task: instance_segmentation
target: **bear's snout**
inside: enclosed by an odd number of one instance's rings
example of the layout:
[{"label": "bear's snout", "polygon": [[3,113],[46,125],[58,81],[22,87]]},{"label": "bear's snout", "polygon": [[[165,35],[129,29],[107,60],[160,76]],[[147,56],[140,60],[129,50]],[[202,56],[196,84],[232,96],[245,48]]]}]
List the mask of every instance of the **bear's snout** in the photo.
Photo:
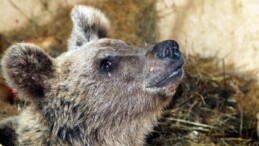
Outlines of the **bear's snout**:
[{"label": "bear's snout", "polygon": [[155,55],[158,60],[162,60],[163,63],[159,65],[163,66],[166,65],[164,68],[168,68],[168,67],[175,71],[181,70],[182,67],[184,63],[184,60],[179,49],[179,46],[177,42],[173,40],[167,40],[163,41],[154,46],[154,48],[156,51]]},{"label": "bear's snout", "polygon": [[145,87],[152,88],[154,87],[159,88],[167,86],[172,86],[176,87],[181,79],[182,79],[183,73],[183,69],[182,69],[184,62],[184,60],[179,49],[179,46],[177,42],[173,40],[166,40],[159,43],[154,46],[151,55],[152,57],[154,54],[154,59],[149,65],[149,72],[148,79],[149,81]]}]

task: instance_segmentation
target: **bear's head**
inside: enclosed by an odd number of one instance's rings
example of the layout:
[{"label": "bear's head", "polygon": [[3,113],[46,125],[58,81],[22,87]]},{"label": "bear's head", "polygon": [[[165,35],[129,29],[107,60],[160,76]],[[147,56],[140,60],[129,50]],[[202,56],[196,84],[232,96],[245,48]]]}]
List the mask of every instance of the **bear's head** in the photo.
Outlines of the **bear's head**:
[{"label": "bear's head", "polygon": [[39,122],[47,128],[50,135],[63,140],[69,143],[108,144],[123,144],[136,145],[142,143],[145,134],[150,131],[164,108],[171,100],[182,77],[183,72],[182,67],[184,62],[180,52],[178,44],[173,40],[169,40],[154,44],[141,47],[134,47],[129,45],[123,41],[109,38],[109,21],[102,12],[91,7],[81,6],[75,6],[71,14],[73,24],[73,28],[71,36],[68,42],[68,51],[56,58],[52,58],[41,49],[34,45],[22,43],[11,46],[6,52],[2,60],[4,75],[8,83],[14,90],[18,91],[20,97],[31,100],[31,104],[29,110],[37,116]]}]

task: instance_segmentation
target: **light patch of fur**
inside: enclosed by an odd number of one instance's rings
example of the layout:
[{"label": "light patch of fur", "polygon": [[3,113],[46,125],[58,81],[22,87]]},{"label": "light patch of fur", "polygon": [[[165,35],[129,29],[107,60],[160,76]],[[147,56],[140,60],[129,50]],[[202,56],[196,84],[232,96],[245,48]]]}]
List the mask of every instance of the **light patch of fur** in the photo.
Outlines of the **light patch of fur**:
[{"label": "light patch of fur", "polygon": [[87,6],[81,6],[79,5],[74,7],[71,13],[71,17],[73,24],[73,28],[71,36],[69,40],[68,41],[68,49],[71,50],[76,49],[86,43],[90,41],[93,41],[103,37],[107,37],[108,35],[108,31],[110,27],[110,22],[104,14],[99,10],[95,8]]}]

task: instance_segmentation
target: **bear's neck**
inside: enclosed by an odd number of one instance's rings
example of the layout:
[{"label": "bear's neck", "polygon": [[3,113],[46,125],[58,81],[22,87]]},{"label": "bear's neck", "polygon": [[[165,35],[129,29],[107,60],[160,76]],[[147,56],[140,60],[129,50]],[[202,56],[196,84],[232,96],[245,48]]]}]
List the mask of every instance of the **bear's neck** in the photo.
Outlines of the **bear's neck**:
[{"label": "bear's neck", "polygon": [[56,138],[69,144],[76,145],[109,145],[113,146],[120,145],[136,145],[134,146],[142,145],[146,134],[151,131],[153,126],[156,122],[161,113],[162,109],[158,111],[152,111],[136,116],[132,119],[124,116],[118,117],[112,117],[112,114],[110,115],[87,114],[87,109],[82,109],[83,106],[70,101],[60,100],[51,103],[51,105],[45,105],[49,103],[49,102],[39,104],[43,106],[36,110],[44,111],[42,113],[42,120],[46,120],[46,124],[50,131],[51,135],[55,136]]}]

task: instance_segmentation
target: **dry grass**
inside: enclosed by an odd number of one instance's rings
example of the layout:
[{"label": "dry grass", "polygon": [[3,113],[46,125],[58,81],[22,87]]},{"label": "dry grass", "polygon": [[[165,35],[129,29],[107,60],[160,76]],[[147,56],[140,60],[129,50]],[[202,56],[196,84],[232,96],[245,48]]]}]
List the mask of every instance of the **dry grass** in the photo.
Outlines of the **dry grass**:
[{"label": "dry grass", "polygon": [[165,113],[158,126],[148,139],[148,144],[153,146],[157,145],[161,145],[165,146],[170,145],[208,145],[212,146],[217,145],[221,146],[244,145],[258,145],[256,134],[256,111],[259,112],[259,106],[255,103],[255,99],[259,96],[259,88],[257,80],[251,73],[241,73],[235,72],[235,68],[230,65],[224,65],[224,62],[220,61],[215,58],[202,58],[198,56],[190,56],[186,58],[185,73],[186,71],[185,77],[170,105],[165,111]]},{"label": "dry grass", "polygon": [[129,43],[137,45],[142,44],[145,42],[150,43],[150,42],[154,42],[156,38],[155,27],[155,19],[156,15],[153,5],[154,7],[154,1],[150,0],[141,0],[143,1],[135,0],[111,0],[109,1],[105,0],[101,1],[103,2],[98,2],[94,1],[90,2],[90,4],[104,11],[104,12],[111,20],[112,26],[111,30],[113,39],[114,38],[125,40],[129,41],[127,42]]}]

